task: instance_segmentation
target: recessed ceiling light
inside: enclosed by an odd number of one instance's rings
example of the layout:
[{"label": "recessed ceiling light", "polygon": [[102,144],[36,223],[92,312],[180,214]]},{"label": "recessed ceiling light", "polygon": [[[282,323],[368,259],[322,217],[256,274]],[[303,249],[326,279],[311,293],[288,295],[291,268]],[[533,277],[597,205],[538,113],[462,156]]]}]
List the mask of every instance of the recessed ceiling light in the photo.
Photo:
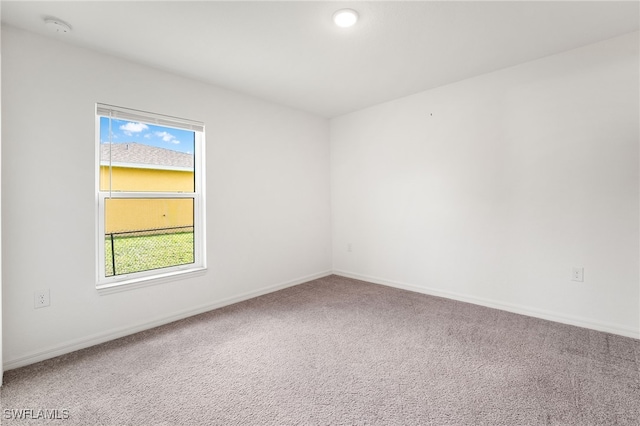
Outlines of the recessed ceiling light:
[{"label": "recessed ceiling light", "polygon": [[333,19],[336,25],[342,28],[347,28],[352,26],[356,23],[358,19],[358,14],[356,10],[350,9],[342,9],[335,12],[333,16]]},{"label": "recessed ceiling light", "polygon": [[71,28],[68,24],[63,21],[56,18],[45,18],[44,22],[45,22],[46,27],[53,31],[58,33],[62,33],[62,34],[71,32]]}]

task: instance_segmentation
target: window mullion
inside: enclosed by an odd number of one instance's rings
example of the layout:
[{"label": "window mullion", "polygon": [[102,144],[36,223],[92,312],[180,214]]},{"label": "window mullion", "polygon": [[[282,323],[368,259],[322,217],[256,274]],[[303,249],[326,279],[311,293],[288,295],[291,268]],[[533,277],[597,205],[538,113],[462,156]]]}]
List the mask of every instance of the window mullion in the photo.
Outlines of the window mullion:
[{"label": "window mullion", "polygon": [[101,191],[100,194],[105,198],[111,198],[115,199],[120,198],[131,198],[160,199],[183,198],[194,198],[198,196],[198,194],[194,192],[139,192],[119,191],[111,192],[105,191]]}]

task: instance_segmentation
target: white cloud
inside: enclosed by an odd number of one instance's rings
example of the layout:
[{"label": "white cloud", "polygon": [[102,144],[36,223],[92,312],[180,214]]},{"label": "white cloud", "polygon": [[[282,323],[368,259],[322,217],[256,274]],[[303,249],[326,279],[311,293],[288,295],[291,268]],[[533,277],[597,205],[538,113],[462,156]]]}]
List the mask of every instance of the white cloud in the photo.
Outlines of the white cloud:
[{"label": "white cloud", "polygon": [[130,136],[134,133],[138,133],[148,129],[148,126],[142,123],[127,122],[125,125],[120,126],[120,130],[122,130],[125,135]]},{"label": "white cloud", "polygon": [[155,135],[161,138],[165,142],[169,142],[174,144],[178,144],[181,142],[175,138],[175,136],[165,131],[162,132],[154,132]]}]

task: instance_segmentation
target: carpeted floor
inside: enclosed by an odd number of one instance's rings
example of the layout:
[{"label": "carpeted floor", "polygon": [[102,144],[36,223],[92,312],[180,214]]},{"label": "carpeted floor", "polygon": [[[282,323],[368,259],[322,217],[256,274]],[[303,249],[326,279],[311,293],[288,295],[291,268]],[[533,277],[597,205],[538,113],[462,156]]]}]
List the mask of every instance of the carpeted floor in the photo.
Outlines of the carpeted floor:
[{"label": "carpeted floor", "polygon": [[335,276],[331,276],[94,347],[5,373],[5,384],[1,389],[2,424],[39,424],[38,420],[7,420],[6,410],[28,408],[68,410],[69,418],[50,423],[70,425],[502,425],[640,425],[640,341]]}]

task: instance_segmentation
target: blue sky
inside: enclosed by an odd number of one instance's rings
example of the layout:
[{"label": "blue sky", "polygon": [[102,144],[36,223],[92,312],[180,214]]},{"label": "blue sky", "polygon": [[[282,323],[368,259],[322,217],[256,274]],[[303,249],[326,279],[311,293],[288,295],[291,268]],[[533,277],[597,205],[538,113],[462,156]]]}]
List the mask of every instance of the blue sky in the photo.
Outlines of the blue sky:
[{"label": "blue sky", "polygon": [[[194,151],[194,132],[190,131],[124,120],[112,119],[111,129],[112,133],[112,143],[122,143],[133,142],[192,154]],[[100,117],[100,139],[101,143],[109,143],[109,117]]]}]

